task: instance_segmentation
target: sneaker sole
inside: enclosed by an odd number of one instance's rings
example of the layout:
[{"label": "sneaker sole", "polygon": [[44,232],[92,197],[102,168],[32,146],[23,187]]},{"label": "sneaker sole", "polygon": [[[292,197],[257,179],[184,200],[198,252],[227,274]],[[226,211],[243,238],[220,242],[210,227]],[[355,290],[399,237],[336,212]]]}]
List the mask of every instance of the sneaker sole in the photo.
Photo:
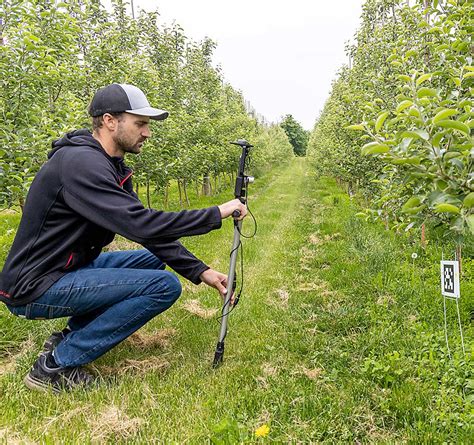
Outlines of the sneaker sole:
[{"label": "sneaker sole", "polygon": [[56,394],[60,394],[61,390],[51,385],[37,379],[36,379],[29,374],[27,374],[24,379],[24,382],[26,386],[30,389],[38,391],[41,391],[45,392],[50,390],[52,391]]}]

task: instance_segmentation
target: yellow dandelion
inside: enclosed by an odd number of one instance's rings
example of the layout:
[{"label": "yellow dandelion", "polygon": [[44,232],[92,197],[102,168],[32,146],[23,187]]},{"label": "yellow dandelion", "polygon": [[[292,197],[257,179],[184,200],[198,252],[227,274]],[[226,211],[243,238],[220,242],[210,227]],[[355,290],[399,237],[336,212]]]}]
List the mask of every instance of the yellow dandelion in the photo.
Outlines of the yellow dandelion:
[{"label": "yellow dandelion", "polygon": [[270,429],[268,425],[264,424],[255,430],[255,436],[258,437],[266,437],[269,433]]}]

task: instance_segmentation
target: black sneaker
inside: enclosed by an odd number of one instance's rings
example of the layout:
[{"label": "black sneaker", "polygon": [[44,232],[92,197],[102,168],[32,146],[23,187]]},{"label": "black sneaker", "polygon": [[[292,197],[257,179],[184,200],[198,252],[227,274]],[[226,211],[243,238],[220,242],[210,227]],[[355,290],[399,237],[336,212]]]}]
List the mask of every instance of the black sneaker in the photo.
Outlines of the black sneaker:
[{"label": "black sneaker", "polygon": [[71,331],[68,326],[61,331],[55,332],[54,331],[51,335],[45,342],[43,346],[43,352],[52,352],[59,344]]},{"label": "black sneaker", "polygon": [[89,385],[93,382],[94,378],[91,374],[86,371],[81,367],[71,367],[65,368],[48,366],[48,364],[54,363],[54,359],[51,352],[47,352],[40,355],[33,365],[30,371],[25,378],[24,382],[28,388],[35,390],[44,391],[51,389],[53,392],[58,393],[80,387],[84,387]]}]

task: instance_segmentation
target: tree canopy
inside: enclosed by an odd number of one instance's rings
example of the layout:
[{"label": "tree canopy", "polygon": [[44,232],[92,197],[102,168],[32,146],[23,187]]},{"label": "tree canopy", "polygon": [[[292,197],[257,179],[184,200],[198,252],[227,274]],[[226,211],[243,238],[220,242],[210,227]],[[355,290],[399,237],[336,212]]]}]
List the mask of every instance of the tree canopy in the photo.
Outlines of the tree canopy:
[{"label": "tree canopy", "polygon": [[297,122],[291,114],[287,114],[283,119],[280,125],[284,130],[287,135],[290,142],[293,148],[294,154],[298,156],[305,156],[309,137],[309,133],[303,128],[299,122]]}]

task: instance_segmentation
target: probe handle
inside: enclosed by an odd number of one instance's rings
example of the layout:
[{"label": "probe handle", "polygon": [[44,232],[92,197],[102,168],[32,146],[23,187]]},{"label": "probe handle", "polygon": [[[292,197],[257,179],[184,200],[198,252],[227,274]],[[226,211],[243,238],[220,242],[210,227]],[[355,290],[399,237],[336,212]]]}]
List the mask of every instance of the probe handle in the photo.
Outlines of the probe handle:
[{"label": "probe handle", "polygon": [[240,217],[241,213],[239,210],[234,210],[232,214],[232,217],[236,218]]}]

